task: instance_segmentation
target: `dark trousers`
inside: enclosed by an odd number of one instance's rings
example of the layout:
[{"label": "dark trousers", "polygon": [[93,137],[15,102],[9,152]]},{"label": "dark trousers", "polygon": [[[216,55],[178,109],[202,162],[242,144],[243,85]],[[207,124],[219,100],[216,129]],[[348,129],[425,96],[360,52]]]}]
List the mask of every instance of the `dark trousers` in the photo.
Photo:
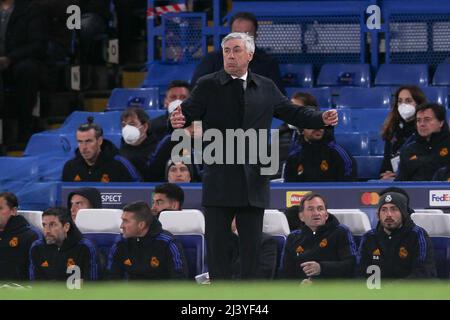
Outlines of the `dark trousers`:
[{"label": "dark trousers", "polygon": [[248,207],[205,207],[205,225],[208,269],[211,279],[231,279],[232,275],[232,256],[230,250],[232,243],[231,223],[234,216],[236,216],[236,224],[239,235],[239,248],[241,263],[241,279],[250,279],[255,277],[259,254],[263,224],[264,208]]},{"label": "dark trousers", "polygon": [[[33,124],[32,111],[37,99],[37,94],[40,84],[40,73],[41,71],[39,62],[31,59],[27,59],[16,63],[3,72],[3,89],[11,90],[12,94],[12,99],[11,104],[4,105],[3,116],[7,119],[17,119],[19,134],[18,140],[25,143],[32,134]],[[8,140],[8,132],[11,130],[5,130],[5,140]]]}]

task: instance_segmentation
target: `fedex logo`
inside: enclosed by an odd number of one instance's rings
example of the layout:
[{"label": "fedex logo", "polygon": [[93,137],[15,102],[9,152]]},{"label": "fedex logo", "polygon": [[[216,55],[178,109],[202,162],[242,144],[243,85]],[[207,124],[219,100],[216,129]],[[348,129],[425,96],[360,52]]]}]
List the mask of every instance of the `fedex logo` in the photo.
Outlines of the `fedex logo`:
[{"label": "fedex logo", "polygon": [[429,193],[429,205],[431,206],[446,207],[450,207],[450,190],[430,190]]}]

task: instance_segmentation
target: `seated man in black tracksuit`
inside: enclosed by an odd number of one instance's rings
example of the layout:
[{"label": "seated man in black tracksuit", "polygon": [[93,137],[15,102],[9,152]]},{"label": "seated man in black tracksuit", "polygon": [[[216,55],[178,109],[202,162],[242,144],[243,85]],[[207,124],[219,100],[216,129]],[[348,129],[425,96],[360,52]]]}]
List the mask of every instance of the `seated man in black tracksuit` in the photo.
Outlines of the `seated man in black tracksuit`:
[{"label": "seated man in black tracksuit", "polygon": [[65,281],[71,275],[69,267],[76,266],[80,267],[81,279],[86,280],[98,280],[99,268],[97,252],[96,248],[88,239],[84,238],[72,219],[69,210],[61,207],[62,208],[48,208],[42,215],[42,221],[45,240],[39,240],[34,242],[30,250],[30,280],[60,280]]},{"label": "seated man in black tracksuit", "polygon": [[9,192],[2,192],[0,195],[0,280],[28,280],[29,256],[29,250],[33,242],[43,236],[38,231],[31,227],[24,217],[17,215],[18,201],[16,196]]},{"label": "seated man in black tracksuit", "polygon": [[121,226],[123,233],[123,238],[118,241],[111,249],[108,259],[107,271],[110,279],[150,280],[181,279],[186,278],[188,273],[186,261],[181,247],[175,241],[173,236],[170,232],[163,230],[160,222],[152,213],[148,204],[142,201],[138,201],[127,205],[123,209],[122,222]]},{"label": "seated man in black tracksuit", "polygon": [[287,239],[283,255],[283,272],[285,278],[307,279],[311,280],[317,278],[348,278],[354,275],[357,259],[357,250],[350,230],[344,225],[340,224],[337,218],[327,212],[327,206],[325,200],[321,195],[314,193],[309,193],[301,201],[299,211],[299,218],[304,224],[300,229],[296,230],[289,235]]},{"label": "seated man in black tracksuit", "polygon": [[412,221],[408,211],[408,200],[406,196],[398,192],[388,191],[380,196],[378,212],[379,222],[376,228],[366,233],[361,240],[359,251],[361,260],[360,265],[360,275],[367,277],[367,268],[372,265],[380,266],[381,278],[425,278],[436,277],[436,271],[433,256],[433,249],[427,232]]},{"label": "seated man in black tracksuit", "polygon": [[78,127],[76,135],[78,146],[75,157],[65,163],[63,170],[62,181],[71,182],[132,182],[141,181],[141,177],[130,161],[120,155],[118,150],[112,142],[103,138],[103,131],[101,127],[94,123],[92,117],[88,117],[88,123],[82,125]]},{"label": "seated man in black tracksuit", "polygon": [[184,199],[184,192],[182,188],[177,185],[173,183],[166,183],[155,186],[152,196],[152,202],[151,211],[154,216],[158,218],[163,211],[177,211],[182,210]]},{"label": "seated man in black tracksuit", "polygon": [[331,130],[321,129],[303,129],[299,138],[300,145],[289,154],[286,163],[283,176],[285,182],[310,182],[339,181],[351,181],[356,179],[357,175],[356,161],[347,151],[334,140],[334,135]]},{"label": "seated man in black tracksuit", "polygon": [[431,181],[436,171],[440,168],[445,167],[450,160],[450,137],[449,128],[446,119],[446,113],[445,108],[441,105],[433,103],[426,103],[416,107],[416,120],[417,134],[412,136],[403,146],[400,155],[399,173],[395,180],[402,181]]},{"label": "seated man in black tracksuit", "polygon": [[99,190],[95,188],[85,187],[87,188],[79,188],[72,192],[68,195],[67,206],[70,210],[72,219],[75,223],[77,214],[80,209],[93,209],[102,208],[102,202],[101,195]]}]

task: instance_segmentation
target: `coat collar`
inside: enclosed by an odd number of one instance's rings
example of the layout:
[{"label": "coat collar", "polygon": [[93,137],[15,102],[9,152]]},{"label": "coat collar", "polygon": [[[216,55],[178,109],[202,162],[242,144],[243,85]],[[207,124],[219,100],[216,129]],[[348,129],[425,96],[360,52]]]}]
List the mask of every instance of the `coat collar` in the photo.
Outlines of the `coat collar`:
[{"label": "coat collar", "polygon": [[[226,73],[224,69],[223,69],[218,72],[219,81],[221,85],[225,85],[233,79],[230,75]],[[248,69],[247,82],[247,87],[252,83],[253,83],[258,86],[261,84],[260,79],[253,74],[250,69]]]}]

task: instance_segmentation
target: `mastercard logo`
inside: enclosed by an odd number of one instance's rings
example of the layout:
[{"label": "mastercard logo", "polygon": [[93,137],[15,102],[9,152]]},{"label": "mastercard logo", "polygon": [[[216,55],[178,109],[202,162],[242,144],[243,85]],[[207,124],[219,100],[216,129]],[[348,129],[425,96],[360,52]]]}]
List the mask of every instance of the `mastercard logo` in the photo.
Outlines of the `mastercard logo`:
[{"label": "mastercard logo", "polygon": [[378,193],[374,192],[366,192],[361,195],[361,203],[364,205],[377,205],[379,200],[379,196]]}]

